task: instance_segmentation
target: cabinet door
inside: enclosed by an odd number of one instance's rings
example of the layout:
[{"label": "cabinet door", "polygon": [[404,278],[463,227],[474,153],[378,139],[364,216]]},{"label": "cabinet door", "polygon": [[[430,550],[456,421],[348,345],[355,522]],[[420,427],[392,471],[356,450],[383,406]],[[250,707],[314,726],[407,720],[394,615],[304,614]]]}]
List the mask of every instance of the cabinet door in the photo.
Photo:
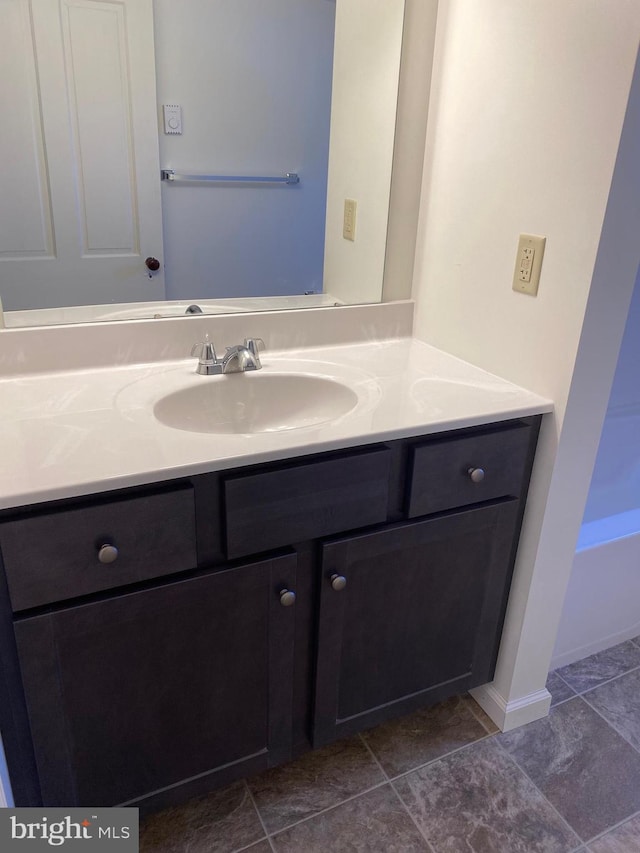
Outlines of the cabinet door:
[{"label": "cabinet door", "polygon": [[313,742],[315,747],[489,681],[494,667],[513,561],[512,554],[517,517],[517,501],[506,501],[464,511],[437,516],[418,522],[397,524],[376,532],[327,542],[323,546]]},{"label": "cabinet door", "polygon": [[199,776],[210,789],[223,782],[285,760],[290,755],[293,651],[295,607],[281,606],[280,591],[295,588],[296,559],[294,555],[276,558],[17,621],[15,631],[44,805],[112,805],[134,802],[152,794],[162,802],[162,790]]}]

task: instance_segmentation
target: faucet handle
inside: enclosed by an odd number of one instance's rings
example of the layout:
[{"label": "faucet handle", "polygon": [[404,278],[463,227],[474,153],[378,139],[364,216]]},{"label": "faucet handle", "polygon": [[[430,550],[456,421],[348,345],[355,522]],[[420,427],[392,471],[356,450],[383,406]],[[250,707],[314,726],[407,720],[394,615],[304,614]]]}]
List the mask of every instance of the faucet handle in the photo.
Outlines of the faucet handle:
[{"label": "faucet handle", "polygon": [[222,373],[222,363],[217,361],[217,357],[213,343],[209,341],[208,334],[205,341],[194,344],[191,351],[191,356],[197,356],[199,360],[196,370],[199,375],[214,375]]},{"label": "faucet handle", "polygon": [[256,364],[256,368],[261,368],[261,363],[259,353],[260,348],[265,349],[265,341],[261,338],[246,338],[244,341],[244,347],[250,351],[254,358]]},{"label": "faucet handle", "polygon": [[197,356],[202,364],[207,364],[214,363],[217,361],[217,357],[213,343],[208,340],[200,342],[194,344],[191,351],[191,356]]}]

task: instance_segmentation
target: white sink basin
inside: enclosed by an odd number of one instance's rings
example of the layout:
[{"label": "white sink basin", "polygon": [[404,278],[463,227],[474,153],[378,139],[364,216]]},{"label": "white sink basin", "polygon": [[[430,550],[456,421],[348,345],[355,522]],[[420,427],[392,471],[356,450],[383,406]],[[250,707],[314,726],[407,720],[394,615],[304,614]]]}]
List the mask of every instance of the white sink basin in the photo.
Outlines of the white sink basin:
[{"label": "white sink basin", "polygon": [[354,409],[358,402],[358,394],[339,382],[325,377],[284,373],[270,374],[259,371],[202,378],[199,383],[166,395],[155,403],[153,410],[156,419],[167,426],[191,432],[224,434],[261,433],[296,429],[333,421]]}]

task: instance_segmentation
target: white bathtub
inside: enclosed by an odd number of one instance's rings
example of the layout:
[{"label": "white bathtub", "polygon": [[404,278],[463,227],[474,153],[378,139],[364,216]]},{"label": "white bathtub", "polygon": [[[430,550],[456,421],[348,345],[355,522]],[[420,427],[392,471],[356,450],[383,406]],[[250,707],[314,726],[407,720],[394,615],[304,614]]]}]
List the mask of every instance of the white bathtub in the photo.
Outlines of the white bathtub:
[{"label": "white bathtub", "polygon": [[640,635],[640,404],[610,407],[604,426],[584,519],[579,539],[551,666],[553,669]]}]

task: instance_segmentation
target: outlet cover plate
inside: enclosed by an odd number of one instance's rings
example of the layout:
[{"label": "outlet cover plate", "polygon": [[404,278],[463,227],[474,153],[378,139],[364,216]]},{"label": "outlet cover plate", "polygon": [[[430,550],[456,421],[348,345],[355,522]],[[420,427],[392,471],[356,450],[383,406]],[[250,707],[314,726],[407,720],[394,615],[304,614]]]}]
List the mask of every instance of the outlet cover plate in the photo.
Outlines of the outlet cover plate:
[{"label": "outlet cover plate", "polygon": [[537,235],[521,234],[519,238],[518,247],[512,285],[513,290],[520,293],[536,296],[538,291],[542,263],[546,241],[546,237]]}]

